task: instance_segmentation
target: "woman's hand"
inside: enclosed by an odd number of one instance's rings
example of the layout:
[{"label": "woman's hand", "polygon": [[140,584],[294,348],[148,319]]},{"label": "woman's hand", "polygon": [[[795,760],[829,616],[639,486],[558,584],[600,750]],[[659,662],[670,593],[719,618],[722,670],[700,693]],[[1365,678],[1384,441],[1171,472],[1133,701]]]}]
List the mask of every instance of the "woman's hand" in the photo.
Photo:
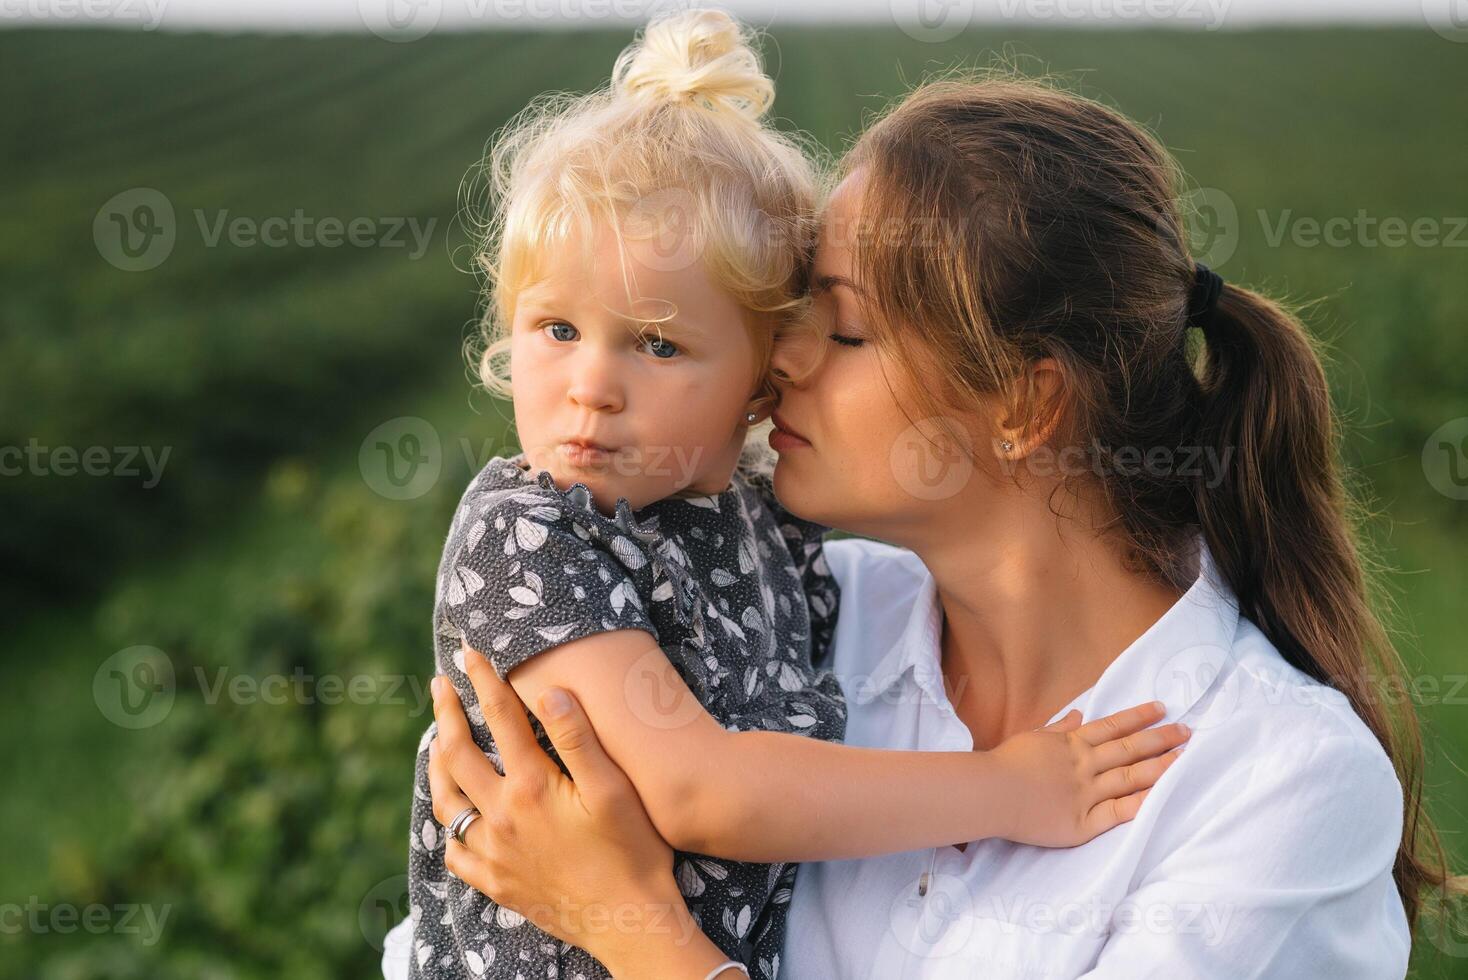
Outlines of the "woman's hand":
[{"label": "woman's hand", "polygon": [[466,831],[467,847],[449,839],[445,859],[450,872],[557,938],[586,949],[616,975],[703,976],[725,956],[695,925],[672,875],[672,850],[656,831],[630,781],[604,751],[583,711],[567,691],[553,688],[542,695],[537,714],[572,777],[568,780],[538,744],[521,701],[481,654],[466,647],[464,660],[506,774],[502,777],[474,742],[458,695],[444,677],[435,677],[432,686],[438,732],[430,747],[429,776],[435,816],[445,827],[463,809],[473,806],[483,814]]}]

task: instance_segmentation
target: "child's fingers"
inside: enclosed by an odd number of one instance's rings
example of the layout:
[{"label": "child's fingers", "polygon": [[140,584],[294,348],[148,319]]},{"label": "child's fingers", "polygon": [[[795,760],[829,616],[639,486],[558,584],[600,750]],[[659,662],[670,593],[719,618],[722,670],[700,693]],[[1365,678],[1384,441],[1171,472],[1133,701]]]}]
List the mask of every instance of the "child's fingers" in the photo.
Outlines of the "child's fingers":
[{"label": "child's fingers", "polygon": [[1118,712],[1085,724],[1078,729],[1076,734],[1093,746],[1119,738],[1147,727],[1165,715],[1165,706],[1159,701],[1153,701]]},{"label": "child's fingers", "polygon": [[1117,799],[1108,799],[1092,808],[1085,819],[1085,830],[1092,838],[1136,817],[1150,790],[1148,788]]},{"label": "child's fingers", "polygon": [[1186,742],[1191,734],[1190,729],[1183,723],[1173,723],[1168,725],[1143,730],[1097,746],[1094,754],[1095,772],[1103,772],[1159,755]]},{"label": "child's fingers", "polygon": [[1152,786],[1180,755],[1180,749],[1174,749],[1166,754],[1109,770],[1102,773],[1097,777],[1095,785],[1097,798],[1120,799]]},{"label": "child's fingers", "polygon": [[1038,730],[1045,731],[1065,733],[1078,729],[1082,722],[1082,716],[1078,709],[1072,709],[1060,719]]}]

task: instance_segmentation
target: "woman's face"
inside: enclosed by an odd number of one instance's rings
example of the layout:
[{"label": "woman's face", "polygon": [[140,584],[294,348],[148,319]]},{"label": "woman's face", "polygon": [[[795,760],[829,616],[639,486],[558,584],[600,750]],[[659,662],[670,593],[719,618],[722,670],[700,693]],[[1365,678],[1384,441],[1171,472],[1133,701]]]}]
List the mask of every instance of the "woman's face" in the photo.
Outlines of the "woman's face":
[{"label": "woman's face", "polygon": [[[875,340],[864,313],[867,303],[853,268],[851,243],[859,228],[863,172],[855,171],[838,186],[828,204],[812,271],[814,313],[831,338],[819,370],[797,384],[785,386],[774,419],[778,431],[770,439],[780,458],[774,473],[775,490],[782,503],[799,516],[845,530],[901,544],[912,540],[916,529],[983,492],[974,474],[971,427],[950,416],[923,417],[899,362]],[[801,370],[797,350],[777,344],[773,363],[792,374]]]}]

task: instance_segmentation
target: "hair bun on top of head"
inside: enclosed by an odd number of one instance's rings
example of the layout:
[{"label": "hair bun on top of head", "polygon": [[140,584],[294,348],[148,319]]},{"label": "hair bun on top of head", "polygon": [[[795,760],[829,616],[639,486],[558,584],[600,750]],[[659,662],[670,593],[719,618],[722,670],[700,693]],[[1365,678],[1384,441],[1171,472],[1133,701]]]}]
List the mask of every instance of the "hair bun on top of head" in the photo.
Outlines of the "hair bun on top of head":
[{"label": "hair bun on top of head", "polygon": [[758,56],[739,24],[722,10],[694,9],[657,17],[646,26],[641,37],[621,54],[613,68],[612,85],[618,96],[646,100],[650,103],[690,103],[717,112],[728,112],[752,121],[758,119],[774,101],[774,85],[763,70]]}]

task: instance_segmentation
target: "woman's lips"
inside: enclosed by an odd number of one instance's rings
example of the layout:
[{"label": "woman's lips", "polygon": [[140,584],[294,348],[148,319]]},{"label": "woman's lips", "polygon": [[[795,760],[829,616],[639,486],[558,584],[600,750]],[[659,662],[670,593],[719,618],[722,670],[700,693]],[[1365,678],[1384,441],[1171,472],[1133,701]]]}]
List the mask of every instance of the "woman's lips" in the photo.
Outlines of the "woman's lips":
[{"label": "woman's lips", "polygon": [[769,446],[777,452],[785,452],[803,447],[808,449],[812,444],[801,435],[788,427],[778,415],[773,415],[772,419],[774,426],[768,437]]}]

